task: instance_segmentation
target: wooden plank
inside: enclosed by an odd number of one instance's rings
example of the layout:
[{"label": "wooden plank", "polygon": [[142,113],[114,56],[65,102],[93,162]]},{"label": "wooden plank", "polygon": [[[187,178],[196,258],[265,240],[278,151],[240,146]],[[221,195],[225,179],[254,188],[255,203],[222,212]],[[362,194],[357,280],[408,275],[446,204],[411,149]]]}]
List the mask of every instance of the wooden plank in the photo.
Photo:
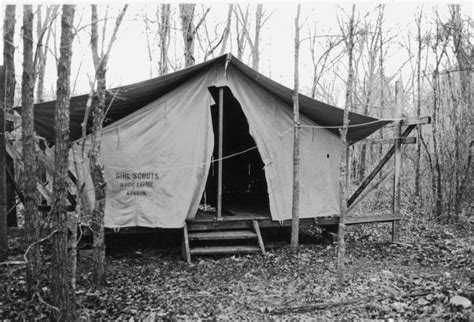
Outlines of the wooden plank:
[{"label": "wooden plank", "polygon": [[262,237],[260,231],[258,223],[258,221],[254,220],[253,223],[255,232],[256,232],[259,245],[260,248],[262,252],[262,254],[266,254],[265,248]]},{"label": "wooden plank", "polygon": [[226,254],[249,253],[257,253],[261,251],[259,247],[250,245],[248,246],[217,246],[203,247],[199,247],[193,248],[190,250],[191,254],[200,254],[204,255],[204,254],[208,255],[215,254]]},{"label": "wooden plank", "polygon": [[251,231],[247,230],[231,230],[229,231],[217,231],[195,232],[190,232],[188,235],[189,240],[226,240],[247,239],[257,239],[257,234]]},{"label": "wooden plank", "polygon": [[[365,189],[380,171],[383,167],[390,159],[394,155],[395,151],[395,145],[393,145],[380,161],[377,165],[372,171],[364,180],[359,186],[349,199],[348,202],[348,206],[351,206],[356,199]],[[407,137],[416,127],[416,125],[409,125],[399,137]]]},{"label": "wooden plank", "polygon": [[[425,116],[423,117],[417,118],[413,118],[405,119],[401,121],[401,126],[420,125],[432,124],[431,123],[431,117],[429,116]],[[396,128],[396,125],[395,126]]]},{"label": "wooden plank", "polygon": [[221,229],[252,229],[253,227],[251,221],[237,221],[227,222],[223,221],[205,222],[192,222],[188,221],[187,224],[189,232],[194,231],[201,231]]},{"label": "wooden plank", "polygon": [[[414,118],[408,118],[401,120],[401,125],[403,126],[418,125],[422,125],[431,124],[431,117],[429,116],[422,116],[424,117]],[[384,126],[384,128],[390,128],[398,126],[397,125],[395,121]]]},{"label": "wooden plank", "polygon": [[183,229],[183,239],[182,246],[183,256],[185,260],[186,260],[188,264],[191,264],[191,256],[189,243],[189,239],[187,225],[185,222]]},{"label": "wooden plank", "polygon": [[387,215],[383,216],[367,216],[347,217],[346,220],[346,224],[350,225],[359,224],[371,223],[386,222],[391,222],[400,221],[402,218],[399,216],[390,215]]},{"label": "wooden plank", "polygon": [[223,150],[223,115],[224,111],[223,107],[224,99],[224,87],[219,88],[218,117],[218,167],[217,190],[217,219],[221,221],[222,213],[222,170],[223,164],[222,166]]},{"label": "wooden plank", "polygon": [[[397,138],[377,138],[373,139],[366,139],[355,142],[353,143],[356,144],[360,145],[367,144],[394,144],[397,139]],[[402,145],[403,144],[415,144],[417,141],[416,137],[404,137],[400,139]]]},{"label": "wooden plank", "polygon": [[[395,142],[394,172],[394,179],[393,202],[393,215],[399,217],[400,217],[400,203],[401,199],[400,186],[400,181],[402,161],[401,141],[398,138]],[[397,80],[395,89],[396,91],[395,95],[396,101],[396,113],[395,117],[400,118],[402,114],[402,91],[401,82]],[[398,221],[393,221],[392,226],[392,242],[399,242],[400,222]],[[397,120],[394,130],[394,137],[399,138],[401,134],[401,122]]]},{"label": "wooden plank", "polygon": [[[245,213],[241,213],[231,216],[222,216],[221,219],[223,221],[243,221],[260,220],[271,219],[270,215],[266,216],[267,215],[257,215],[249,212],[247,213],[243,212]],[[188,220],[188,223],[201,222],[214,222],[218,221],[216,216],[208,217],[201,217],[197,216],[193,219]]]}]

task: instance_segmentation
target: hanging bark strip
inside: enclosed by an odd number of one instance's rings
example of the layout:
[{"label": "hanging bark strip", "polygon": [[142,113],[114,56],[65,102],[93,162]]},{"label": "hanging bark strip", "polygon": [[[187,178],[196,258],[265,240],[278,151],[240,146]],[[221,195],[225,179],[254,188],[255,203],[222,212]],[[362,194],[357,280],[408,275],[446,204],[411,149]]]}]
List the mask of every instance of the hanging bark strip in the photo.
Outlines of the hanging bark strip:
[{"label": "hanging bark strip", "polygon": [[35,146],[34,118],[33,109],[34,74],[33,53],[33,14],[31,5],[25,5],[23,15],[23,64],[22,87],[22,120],[23,162],[24,168],[21,176],[22,188],[25,197],[24,204],[24,210],[27,244],[34,244],[27,255],[27,281],[28,293],[30,297],[35,293],[38,287],[40,267],[40,257],[39,248],[36,242],[39,238],[38,196],[36,186],[37,181],[36,177],[37,169]]},{"label": "hanging bark strip", "polygon": [[[68,236],[72,229],[76,229],[75,222],[68,219],[67,206],[67,189],[69,138],[70,80],[71,72],[72,46],[74,35],[74,20],[75,6],[69,5],[62,5],[61,25],[60,57],[58,62],[57,97],[55,113],[55,170],[53,188],[55,199],[53,206],[53,228],[59,232],[53,238],[52,270],[51,289],[53,304],[59,311],[58,320],[73,321],[77,320],[75,290],[72,281],[72,273],[76,270],[72,268],[74,252],[71,257],[68,251]],[[68,227],[73,222],[72,226]]]},{"label": "hanging bark strip", "polygon": [[351,17],[349,23],[349,29],[348,38],[346,41],[346,46],[348,50],[349,65],[348,70],[348,78],[346,92],[344,113],[343,122],[343,126],[340,132],[340,135],[343,147],[340,168],[340,178],[339,182],[340,192],[340,214],[338,234],[338,257],[337,259],[338,265],[337,275],[341,286],[344,282],[344,272],[345,250],[345,238],[344,234],[345,228],[345,219],[347,208],[347,189],[349,177],[348,169],[349,147],[347,140],[347,136],[349,121],[349,111],[352,107],[353,59],[354,37],[354,25],[355,5],[353,5]]},{"label": "hanging bark strip", "polygon": [[291,241],[291,248],[293,252],[296,252],[298,248],[299,238],[299,209],[300,193],[299,188],[300,164],[300,130],[299,107],[299,51],[300,43],[299,34],[300,30],[299,21],[301,4],[298,4],[297,8],[297,12],[295,20],[295,33],[294,44],[295,48],[294,53],[294,79],[293,102],[294,133],[293,156],[293,185],[292,208],[292,218]]}]

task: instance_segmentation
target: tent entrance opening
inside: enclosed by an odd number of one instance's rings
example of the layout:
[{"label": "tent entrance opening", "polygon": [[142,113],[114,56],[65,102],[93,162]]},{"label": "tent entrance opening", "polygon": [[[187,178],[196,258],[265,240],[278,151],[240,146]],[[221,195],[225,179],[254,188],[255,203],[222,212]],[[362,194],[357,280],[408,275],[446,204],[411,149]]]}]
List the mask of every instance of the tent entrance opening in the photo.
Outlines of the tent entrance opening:
[{"label": "tent entrance opening", "polygon": [[[214,135],[214,151],[205,191],[202,198],[198,216],[209,215],[217,215],[219,208],[219,138],[221,134],[222,175],[221,180],[221,212],[222,220],[229,216],[236,217],[270,217],[269,200],[264,165],[257,148],[254,140],[249,132],[249,125],[240,105],[228,87],[218,88],[213,87],[209,89],[216,103],[210,107],[211,111]],[[222,109],[222,121],[219,120],[219,113]],[[219,108],[219,100],[223,96],[222,105]],[[220,123],[223,127],[220,132]]]}]

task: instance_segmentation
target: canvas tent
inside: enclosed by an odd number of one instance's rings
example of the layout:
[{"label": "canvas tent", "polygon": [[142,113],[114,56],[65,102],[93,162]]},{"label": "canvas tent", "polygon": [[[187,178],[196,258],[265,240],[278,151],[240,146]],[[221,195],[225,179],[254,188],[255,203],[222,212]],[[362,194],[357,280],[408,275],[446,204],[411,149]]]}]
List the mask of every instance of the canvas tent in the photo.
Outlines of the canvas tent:
[{"label": "canvas tent", "polygon": [[[143,82],[111,89],[108,95],[108,111],[103,132],[101,158],[104,164],[107,185],[106,196],[105,228],[140,227],[181,228],[186,220],[194,217],[200,204],[215,162],[215,124],[216,88],[225,88],[224,113],[227,117],[225,125],[224,145],[233,143],[224,156],[225,160],[234,160],[252,153],[260,158],[263,166],[264,182],[271,218],[278,221],[291,218],[293,125],[291,90],[256,72],[229,54],[171,74]],[[301,141],[300,218],[339,215],[339,165],[342,145],[338,135],[343,116],[343,110],[300,95],[301,125]],[[77,141],[73,144],[72,152],[82,192],[80,206],[84,214],[90,213],[94,200],[94,193],[89,172],[87,152],[90,144],[88,139],[84,144],[79,140],[87,98],[87,94],[71,98],[71,138]],[[348,140],[354,142],[369,135],[388,122],[350,112]],[[35,122],[37,134],[49,140],[54,140],[54,101],[35,105]],[[237,168],[230,167],[228,173],[237,172]],[[247,162],[249,176],[251,171],[251,162]],[[245,134],[250,135],[246,142],[243,138]],[[239,128],[233,124],[241,124]]]}]

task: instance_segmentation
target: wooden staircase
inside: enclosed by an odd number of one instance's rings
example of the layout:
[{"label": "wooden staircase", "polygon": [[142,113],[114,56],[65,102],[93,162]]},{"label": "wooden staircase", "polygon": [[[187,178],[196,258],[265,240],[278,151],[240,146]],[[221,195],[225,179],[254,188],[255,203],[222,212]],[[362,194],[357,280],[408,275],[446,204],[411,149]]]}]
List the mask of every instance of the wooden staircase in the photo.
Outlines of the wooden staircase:
[{"label": "wooden staircase", "polygon": [[238,229],[225,227],[221,221],[217,221],[205,228],[202,227],[202,223],[198,223],[191,221],[186,222],[184,228],[182,247],[182,253],[185,260],[191,264],[191,255],[237,254],[260,253],[265,254],[265,249],[259,226],[257,220],[249,220],[242,224],[248,228]]}]

